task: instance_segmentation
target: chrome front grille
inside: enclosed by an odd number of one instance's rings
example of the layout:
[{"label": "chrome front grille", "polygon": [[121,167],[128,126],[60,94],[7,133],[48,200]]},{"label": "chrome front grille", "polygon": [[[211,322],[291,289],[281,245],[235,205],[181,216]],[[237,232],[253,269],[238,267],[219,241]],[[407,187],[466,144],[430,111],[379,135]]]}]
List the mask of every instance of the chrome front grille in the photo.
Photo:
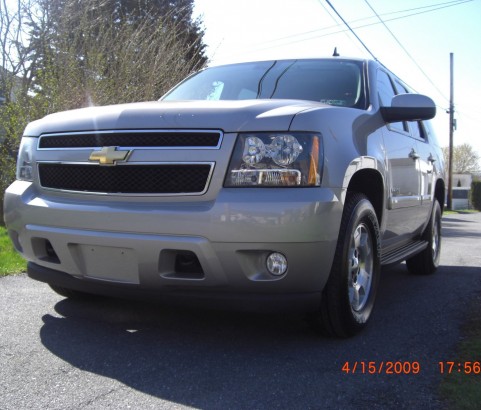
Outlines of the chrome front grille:
[{"label": "chrome front grille", "polygon": [[40,163],[38,166],[40,183],[43,188],[70,191],[97,193],[122,194],[201,194],[206,191],[211,172],[214,164],[171,164],[137,165],[100,166],[93,164],[66,164]]},{"label": "chrome front grille", "polygon": [[38,149],[51,149],[88,148],[108,146],[131,147],[186,148],[194,148],[215,149],[220,147],[222,136],[221,131],[202,131],[152,130],[117,130],[111,131],[78,132],[59,134],[45,134],[40,137]]},{"label": "chrome front grille", "polygon": [[[97,131],[74,132],[42,135],[38,143],[38,175],[40,186],[47,189],[75,192],[107,194],[156,195],[202,195],[207,191],[214,168],[215,161],[208,159],[218,154],[206,154],[211,150],[220,150],[223,135],[221,131],[191,130],[104,130]],[[125,159],[114,161],[108,165],[100,164],[92,158],[92,153],[107,151],[108,146],[113,151],[129,152]],[[199,155],[189,153],[185,155],[183,150],[199,151]],[[130,153],[136,153],[136,158],[132,160]],[[203,159],[196,162],[197,156]],[[185,157],[187,161],[178,160]],[[178,159],[172,159],[173,154]]]}]

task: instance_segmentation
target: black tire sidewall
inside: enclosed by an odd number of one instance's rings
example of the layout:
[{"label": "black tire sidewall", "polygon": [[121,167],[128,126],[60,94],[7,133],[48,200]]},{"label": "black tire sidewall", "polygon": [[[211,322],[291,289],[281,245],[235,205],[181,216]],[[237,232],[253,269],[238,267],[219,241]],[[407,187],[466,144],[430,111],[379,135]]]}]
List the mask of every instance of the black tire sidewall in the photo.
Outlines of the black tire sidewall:
[{"label": "black tire sidewall", "polygon": [[[378,221],[374,210],[368,199],[363,194],[354,194],[347,198],[335,256],[329,279],[324,293],[327,298],[327,308],[329,313],[332,330],[331,332],[339,336],[351,336],[359,332],[366,324],[371,316],[378,287],[380,272],[380,246]],[[355,230],[361,223],[365,225],[369,231],[373,248],[373,267],[371,288],[369,293],[368,300],[361,311],[353,311],[349,298],[349,277],[350,273],[349,264],[349,254],[351,239]]]},{"label": "black tire sidewall", "polygon": [[[429,275],[434,273],[439,265],[441,252],[442,243],[441,208],[439,203],[436,199],[433,205],[429,222],[422,236],[422,240],[427,242],[427,247],[420,253],[406,260],[407,267],[410,273],[417,275]],[[432,248],[434,239],[433,232],[435,226],[437,226],[439,238],[437,253],[436,255],[433,254],[433,250]]]}]

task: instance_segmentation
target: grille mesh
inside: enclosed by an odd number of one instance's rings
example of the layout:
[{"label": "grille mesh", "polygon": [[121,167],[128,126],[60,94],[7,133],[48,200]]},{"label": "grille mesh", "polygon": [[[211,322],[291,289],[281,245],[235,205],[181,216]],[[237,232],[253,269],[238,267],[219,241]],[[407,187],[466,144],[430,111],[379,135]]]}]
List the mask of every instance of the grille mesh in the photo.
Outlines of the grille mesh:
[{"label": "grille mesh", "polygon": [[204,192],[207,186],[211,168],[211,164],[170,164],[148,165],[128,165],[106,166],[70,164],[39,164],[40,183],[43,187],[62,190],[103,193],[150,194],[191,194]]},{"label": "grille mesh", "polygon": [[129,147],[214,147],[218,146],[221,136],[220,132],[201,132],[187,131],[181,132],[153,131],[131,131],[133,132],[103,133],[90,133],[51,135],[41,136],[39,143],[39,148],[80,148],[110,146]]}]

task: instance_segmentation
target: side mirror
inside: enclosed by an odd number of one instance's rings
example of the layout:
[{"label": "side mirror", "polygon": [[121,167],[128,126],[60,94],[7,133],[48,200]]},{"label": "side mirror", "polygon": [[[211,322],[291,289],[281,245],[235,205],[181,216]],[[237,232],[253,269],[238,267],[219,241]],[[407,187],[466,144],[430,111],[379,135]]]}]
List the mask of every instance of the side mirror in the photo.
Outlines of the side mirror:
[{"label": "side mirror", "polygon": [[385,121],[389,123],[403,121],[413,121],[428,120],[434,118],[436,111],[436,107],[434,101],[430,98],[426,96],[418,94],[400,94],[393,97],[390,107],[381,107],[380,110],[382,116]]}]

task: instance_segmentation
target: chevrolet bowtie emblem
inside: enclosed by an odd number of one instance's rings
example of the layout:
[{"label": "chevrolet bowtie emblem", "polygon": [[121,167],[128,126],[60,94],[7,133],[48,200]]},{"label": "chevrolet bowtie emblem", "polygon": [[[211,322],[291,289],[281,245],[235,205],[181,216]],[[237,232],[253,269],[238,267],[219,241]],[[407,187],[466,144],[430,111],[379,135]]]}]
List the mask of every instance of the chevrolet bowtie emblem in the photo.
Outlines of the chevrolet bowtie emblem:
[{"label": "chevrolet bowtie emblem", "polygon": [[89,157],[89,161],[98,161],[102,165],[116,165],[117,161],[126,161],[130,155],[132,151],[128,150],[124,151],[118,151],[117,148],[118,147],[111,146],[107,147],[103,147],[100,151],[93,151]]}]

